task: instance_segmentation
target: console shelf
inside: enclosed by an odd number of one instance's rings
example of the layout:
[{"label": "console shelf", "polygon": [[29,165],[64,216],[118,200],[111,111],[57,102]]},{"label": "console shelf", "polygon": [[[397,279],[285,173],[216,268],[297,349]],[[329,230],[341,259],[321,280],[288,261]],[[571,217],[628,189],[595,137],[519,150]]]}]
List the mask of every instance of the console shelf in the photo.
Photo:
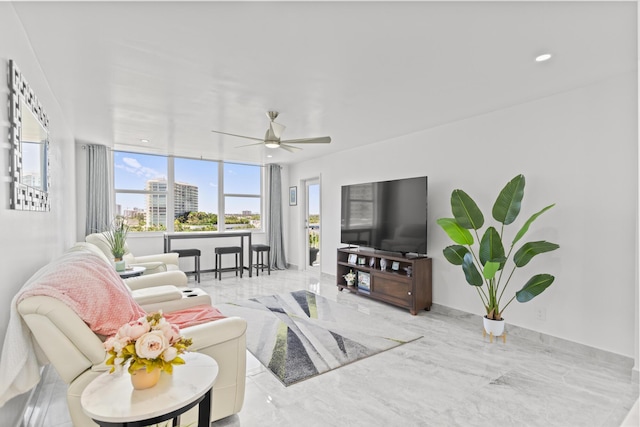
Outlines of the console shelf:
[{"label": "console shelf", "polygon": [[[340,290],[347,290],[354,293],[382,301],[408,309],[412,315],[416,315],[419,310],[430,310],[432,302],[432,259],[426,256],[406,257],[368,250],[362,250],[355,248],[339,248],[337,252],[337,285]],[[352,270],[357,276],[355,286],[349,288],[343,276]]]}]

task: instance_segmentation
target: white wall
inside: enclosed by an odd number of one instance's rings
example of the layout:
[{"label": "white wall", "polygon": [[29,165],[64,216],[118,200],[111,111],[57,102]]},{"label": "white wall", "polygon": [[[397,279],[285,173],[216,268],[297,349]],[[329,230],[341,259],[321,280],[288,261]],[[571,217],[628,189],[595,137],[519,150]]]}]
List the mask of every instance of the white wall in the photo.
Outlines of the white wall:
[{"label": "white wall", "polygon": [[[0,97],[3,101],[0,110],[0,161],[5,178],[0,188],[0,223],[2,227],[1,267],[3,280],[0,289],[0,300],[4,308],[0,311],[0,330],[6,332],[9,316],[9,303],[26,280],[38,269],[60,253],[75,241],[75,192],[74,187],[75,175],[73,139],[60,110],[58,103],[49,89],[46,79],[42,74],[37,59],[34,55],[11,3],[0,2],[0,67],[2,74],[0,89]],[[8,177],[9,151],[8,137],[9,127],[7,100],[9,93],[6,76],[9,58],[15,61],[42,104],[50,119],[50,134],[51,212],[31,212],[9,210],[9,181]],[[0,409],[0,425],[18,425],[15,418],[20,408],[19,399],[15,399]],[[0,336],[0,345],[4,340],[4,332]]]},{"label": "white wall", "polygon": [[[322,272],[335,275],[336,248],[340,246],[340,185],[422,175],[429,175],[429,253],[433,258],[433,298],[435,303],[479,314],[483,311],[477,294],[467,285],[460,269],[449,264],[442,255],[442,249],[452,243],[434,221],[440,217],[450,216],[449,196],[453,189],[462,188],[474,198],[485,212],[489,212],[500,189],[516,174],[523,173],[527,180],[521,216],[516,229],[533,213],[553,202],[558,204],[534,223],[527,236],[529,240],[549,240],[562,246],[558,251],[542,255],[523,268],[509,286],[509,292],[515,292],[534,274],[546,272],[556,276],[556,281],[546,292],[527,304],[512,303],[504,314],[509,323],[634,358],[636,266],[635,239],[638,184],[637,76],[635,72],[579,89],[410,135],[292,166],[288,185],[295,185],[307,176],[322,175]],[[289,239],[288,255],[294,265],[299,263],[301,235],[292,233]],[[546,309],[546,322],[535,319],[537,309]],[[299,205],[291,215],[294,223],[302,213]]]}]

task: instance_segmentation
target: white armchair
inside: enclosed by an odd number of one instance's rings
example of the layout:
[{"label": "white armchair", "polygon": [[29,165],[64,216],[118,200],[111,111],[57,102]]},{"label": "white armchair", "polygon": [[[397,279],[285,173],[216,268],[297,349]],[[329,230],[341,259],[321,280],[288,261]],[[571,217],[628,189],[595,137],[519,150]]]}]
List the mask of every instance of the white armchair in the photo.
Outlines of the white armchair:
[{"label": "white armchair", "polygon": [[[67,403],[74,427],[97,426],[83,411],[80,403],[82,391],[95,378],[109,368],[104,363],[106,354],[103,344],[104,337],[96,334],[71,307],[53,296],[38,295],[27,296],[18,303],[17,311],[31,332],[36,354],[41,362],[47,361],[52,364],[64,382],[68,384]],[[245,388],[246,364],[246,321],[238,317],[230,317],[181,329],[181,334],[194,340],[189,350],[209,355],[218,363],[219,373],[212,392],[211,421],[217,420],[239,412],[243,405]],[[170,285],[167,281],[182,280],[186,283],[184,272],[176,271],[129,279],[124,283],[133,284],[132,296],[146,311],[154,311],[161,307],[166,314],[174,311],[169,304],[176,303],[178,309],[185,308],[185,297],[188,303],[197,299],[178,295],[182,301],[163,300],[167,296],[157,292],[163,288],[188,290]],[[84,286],[94,277],[95,269],[88,268],[81,278],[76,277],[73,286]],[[91,251],[104,260],[104,256],[85,242],[74,245],[69,251]],[[62,258],[50,263],[48,273],[56,270],[67,271],[66,259]],[[157,301],[147,304],[141,303],[141,297],[135,298],[135,292],[150,292],[147,296]],[[110,304],[102,294],[94,300],[104,304]]]},{"label": "white armchair", "polygon": [[[98,426],[83,411],[80,402],[82,391],[95,378],[110,367],[103,364],[106,355],[101,338],[90,329],[75,312],[59,300],[45,296],[35,296],[24,299],[18,306],[18,311],[33,334],[34,340],[65,383],[69,385],[67,392],[67,403],[74,427]],[[239,412],[242,407],[244,399],[246,368],[246,321],[238,317],[231,317],[182,329],[181,333],[186,337],[194,339],[190,349],[212,356],[219,365],[219,373],[212,392],[211,421],[217,420]]]},{"label": "white armchair", "polygon": [[[179,270],[178,253],[163,253],[150,255],[134,256],[129,250],[128,246],[125,243],[125,254],[123,258],[127,265],[132,266],[142,266],[146,268],[145,275],[169,271]],[[85,237],[85,241],[98,247],[105,255],[109,260],[113,258],[107,239],[103,233],[94,233]]]}]

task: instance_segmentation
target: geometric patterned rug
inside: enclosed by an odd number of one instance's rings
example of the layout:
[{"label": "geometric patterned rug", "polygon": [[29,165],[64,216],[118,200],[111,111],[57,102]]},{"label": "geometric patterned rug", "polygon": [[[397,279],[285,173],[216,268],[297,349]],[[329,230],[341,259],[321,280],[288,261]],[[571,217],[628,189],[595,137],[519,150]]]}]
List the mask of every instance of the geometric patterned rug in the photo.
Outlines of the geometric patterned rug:
[{"label": "geometric patterned rug", "polygon": [[217,304],[216,307],[226,316],[238,316],[247,320],[247,349],[286,386],[290,385],[411,341],[418,339],[420,335],[403,331],[387,320],[375,318],[347,307],[308,291],[302,290],[280,295],[264,296],[227,304]]}]

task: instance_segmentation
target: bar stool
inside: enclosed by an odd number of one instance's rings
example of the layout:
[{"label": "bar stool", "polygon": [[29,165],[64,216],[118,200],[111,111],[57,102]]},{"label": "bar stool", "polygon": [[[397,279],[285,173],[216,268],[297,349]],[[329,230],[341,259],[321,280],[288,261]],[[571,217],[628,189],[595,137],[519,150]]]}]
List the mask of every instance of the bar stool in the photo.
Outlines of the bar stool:
[{"label": "bar stool", "polygon": [[[243,274],[243,259],[242,248],[238,246],[231,246],[229,247],[219,247],[215,248],[215,274],[214,278],[217,277],[221,280],[221,273],[224,271],[235,271],[237,277],[239,271],[241,279]],[[235,254],[235,267],[222,268],[222,254]],[[240,259],[240,263],[238,263],[238,258]]]},{"label": "bar stool", "polygon": [[180,259],[182,257],[187,257],[194,256],[194,272],[184,272],[187,274],[194,273],[198,283],[200,283],[200,261],[201,251],[198,249],[178,249],[170,251],[174,253],[178,253]]},{"label": "bar stool", "polygon": [[[256,263],[252,266],[256,268],[256,276],[259,276],[258,270],[260,267],[263,273],[265,267],[267,267],[269,276],[270,274],[270,246],[263,244],[254,244],[250,246],[252,251],[256,252]],[[267,254],[267,264],[264,263],[264,255],[265,251]]]}]

